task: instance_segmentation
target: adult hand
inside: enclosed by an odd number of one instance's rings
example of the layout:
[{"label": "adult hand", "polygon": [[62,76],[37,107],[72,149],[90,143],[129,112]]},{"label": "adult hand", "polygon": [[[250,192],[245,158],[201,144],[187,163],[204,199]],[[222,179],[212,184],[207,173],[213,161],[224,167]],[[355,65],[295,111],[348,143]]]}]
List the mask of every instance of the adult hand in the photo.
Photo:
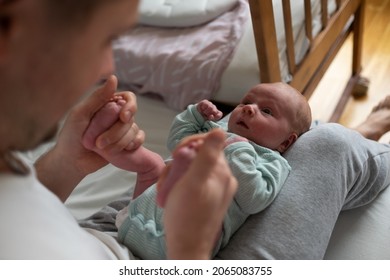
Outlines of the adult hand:
[{"label": "adult hand", "polygon": [[173,259],[206,259],[210,258],[213,248],[222,228],[222,223],[228,207],[237,189],[237,181],[233,176],[227,163],[224,156],[223,150],[225,139],[225,134],[222,130],[216,129],[206,134],[196,135],[189,137],[182,142],[179,147],[191,141],[197,141],[201,142],[196,156],[188,170],[177,182],[170,190],[168,194],[158,193],[167,197],[162,204],[164,205],[164,220],[168,258]]},{"label": "adult hand", "polygon": [[[115,76],[111,76],[107,80],[104,85],[99,88],[76,106],[69,114],[59,135],[56,144],[52,150],[41,158],[36,164],[38,176],[40,180],[63,200],[67,198],[76,185],[87,175],[99,169],[107,164],[106,160],[96,153],[85,148],[82,144],[82,137],[95,113],[105,105],[114,95],[117,88],[117,80]],[[126,100],[126,104],[122,108],[120,114],[120,119],[109,129],[97,138],[97,146],[108,150],[111,146],[115,148],[118,141],[130,143],[134,149],[138,148],[144,142],[144,134],[134,122],[134,115],[137,109],[136,99],[134,94],[130,92],[120,92],[121,96]]]}]

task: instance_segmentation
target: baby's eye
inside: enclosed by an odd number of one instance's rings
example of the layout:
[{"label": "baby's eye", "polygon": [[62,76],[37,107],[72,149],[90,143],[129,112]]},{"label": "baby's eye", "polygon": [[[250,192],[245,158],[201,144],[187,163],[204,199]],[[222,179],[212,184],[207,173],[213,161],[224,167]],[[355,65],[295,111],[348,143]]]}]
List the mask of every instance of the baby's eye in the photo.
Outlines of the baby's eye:
[{"label": "baby's eye", "polygon": [[272,113],[271,109],[267,108],[262,108],[261,111],[266,114],[271,115],[272,115]]}]

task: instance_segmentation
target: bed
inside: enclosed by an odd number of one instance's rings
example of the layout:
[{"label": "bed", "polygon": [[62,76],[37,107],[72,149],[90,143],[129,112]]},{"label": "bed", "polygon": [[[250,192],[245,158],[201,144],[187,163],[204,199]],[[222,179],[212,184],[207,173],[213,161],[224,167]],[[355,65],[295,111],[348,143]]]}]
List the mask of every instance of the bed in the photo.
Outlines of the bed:
[{"label": "bed", "polygon": [[[327,51],[336,52],[343,40],[351,30],[355,31],[354,73],[346,90],[350,92],[359,77],[360,67],[361,25],[364,1],[353,0],[339,1],[315,1],[309,6],[308,1],[291,1],[298,4],[290,12],[284,11],[288,18],[293,18],[295,23],[293,37],[297,43],[293,52],[284,50],[280,51],[274,46],[282,39],[292,40],[289,31],[273,34],[275,23],[278,30],[284,30],[284,25],[280,18],[283,14],[283,4],[289,4],[290,1],[274,0],[226,1],[231,7],[223,6],[226,14],[237,8],[233,4],[239,2],[243,10],[239,18],[241,25],[233,28],[238,39],[230,51],[232,56],[226,55],[227,63],[218,75],[221,79],[209,87],[213,89],[209,98],[226,105],[233,105],[239,101],[243,93],[255,83],[281,81],[288,82],[300,89],[303,94],[309,97],[334,55]],[[389,243],[390,239],[390,189],[388,188],[379,195],[375,202],[358,209],[346,211],[341,214],[335,228],[324,259],[390,259]],[[121,83],[122,89],[132,89],[138,93],[139,110],[137,114],[137,122],[145,131],[147,136],[145,145],[166,158],[170,155],[166,147],[167,134],[172,120],[186,102],[179,98],[170,99],[166,97],[170,92],[165,93],[158,90],[153,90],[151,85],[144,85],[138,80],[134,79],[135,83],[129,83],[128,65],[135,69],[139,66],[128,60],[132,55],[125,46],[128,36],[119,40],[115,48],[115,55],[118,68],[117,74]],[[65,203],[76,218],[84,218],[98,210],[109,202],[119,197],[134,186],[135,174],[121,170],[109,165],[84,179]],[[183,27],[174,26],[181,17],[176,14],[172,22],[172,12],[159,14],[156,21],[156,10],[148,10],[146,4],[139,20],[152,26],[142,26],[150,32],[157,28],[169,28],[181,32],[185,29],[197,32],[199,18],[185,14],[186,21]],[[48,143],[38,149],[29,153],[29,157],[33,160],[54,143]],[[304,11],[314,10],[311,27],[304,24]],[[212,18],[221,14],[212,10],[205,14],[203,9],[203,19],[211,25]],[[149,64],[150,71],[159,67],[165,58],[160,57],[158,65]],[[321,5],[328,8],[328,16],[321,16]],[[174,4],[181,1],[153,1],[152,3],[168,2]],[[273,14],[277,20],[263,16]],[[154,41],[153,46],[157,47],[158,42]],[[307,32],[314,35],[306,37]],[[186,76],[189,73],[182,69]],[[157,23],[164,26],[156,27]],[[241,16],[246,13],[246,19]],[[324,43],[327,48],[322,47]]]},{"label": "bed", "polygon": [[356,0],[301,0],[297,1],[277,0],[237,0],[221,1],[217,0],[189,1],[151,1],[143,0],[140,9],[140,25],[119,39],[114,45],[117,70],[117,74],[122,86],[139,94],[156,94],[171,108],[181,110],[191,103],[195,103],[205,98],[213,100],[228,110],[237,103],[248,89],[259,82],[275,82],[280,81],[289,83],[309,98],[348,35],[353,31],[353,56],[352,75],[329,121],[337,121],[350,95],[356,93],[364,94],[367,81],[360,77],[361,63],[362,31],[364,1]]}]

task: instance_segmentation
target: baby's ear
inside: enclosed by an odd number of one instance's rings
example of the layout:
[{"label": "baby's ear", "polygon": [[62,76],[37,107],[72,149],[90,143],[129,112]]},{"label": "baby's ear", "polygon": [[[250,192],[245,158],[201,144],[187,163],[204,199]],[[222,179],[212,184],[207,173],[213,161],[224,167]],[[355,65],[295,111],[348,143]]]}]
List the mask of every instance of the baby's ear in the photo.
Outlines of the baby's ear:
[{"label": "baby's ear", "polygon": [[283,153],[297,140],[298,136],[296,133],[292,133],[286,140],[281,143],[277,149],[281,154]]}]

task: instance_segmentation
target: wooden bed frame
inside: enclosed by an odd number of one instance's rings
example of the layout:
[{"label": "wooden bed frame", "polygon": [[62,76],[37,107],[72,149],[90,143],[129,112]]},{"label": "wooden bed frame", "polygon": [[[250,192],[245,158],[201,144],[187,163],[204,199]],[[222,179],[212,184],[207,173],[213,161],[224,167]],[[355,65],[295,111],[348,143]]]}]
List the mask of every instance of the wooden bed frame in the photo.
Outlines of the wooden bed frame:
[{"label": "wooden bed frame", "polygon": [[[316,37],[312,38],[311,13],[311,4],[310,0],[305,0],[306,33],[310,41],[310,47],[303,60],[297,65],[295,61],[292,24],[291,15],[290,0],[281,0],[283,5],[283,14],[284,18],[289,71],[292,76],[291,85],[299,90],[304,95],[309,98],[325,73],[327,69],[350,33],[353,32],[353,53],[352,74],[347,84],[329,121],[333,122],[337,122],[341,116],[343,110],[351,94],[354,95],[355,89],[360,89],[359,95],[366,95],[367,85],[367,81],[360,76],[361,66],[362,41],[365,0],[336,0],[337,4],[337,9],[331,17],[328,16],[327,5],[328,0],[321,0],[322,10],[322,23],[323,29]],[[249,0],[250,8],[257,51],[258,60],[260,71],[260,80],[263,82],[275,82],[282,81],[279,63],[275,63],[279,58],[272,3],[272,0]]]}]

